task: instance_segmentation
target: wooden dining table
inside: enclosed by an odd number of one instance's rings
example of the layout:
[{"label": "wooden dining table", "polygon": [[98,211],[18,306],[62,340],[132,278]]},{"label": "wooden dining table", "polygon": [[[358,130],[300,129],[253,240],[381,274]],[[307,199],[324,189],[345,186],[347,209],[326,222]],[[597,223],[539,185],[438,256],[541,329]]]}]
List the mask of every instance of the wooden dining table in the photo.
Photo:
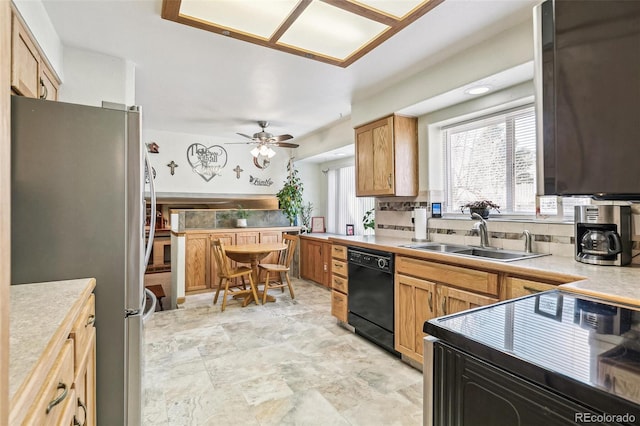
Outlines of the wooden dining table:
[{"label": "wooden dining table", "polygon": [[[252,276],[254,283],[257,289],[259,276],[258,269],[259,262],[272,252],[285,250],[288,247],[283,243],[257,243],[253,244],[245,244],[225,246],[225,254],[231,259],[239,263],[251,264]],[[244,307],[253,300],[253,295],[250,291],[243,302]],[[275,297],[267,295],[267,301],[275,302]],[[262,298],[262,292],[257,291],[259,300]]]}]

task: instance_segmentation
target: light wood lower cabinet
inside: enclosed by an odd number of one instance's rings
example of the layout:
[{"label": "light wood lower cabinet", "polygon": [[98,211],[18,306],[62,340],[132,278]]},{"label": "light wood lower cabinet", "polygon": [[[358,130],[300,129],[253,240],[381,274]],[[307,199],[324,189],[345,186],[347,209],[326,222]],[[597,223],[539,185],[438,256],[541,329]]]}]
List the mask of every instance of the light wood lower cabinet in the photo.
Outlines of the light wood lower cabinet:
[{"label": "light wood lower cabinet", "polygon": [[549,290],[555,289],[558,284],[550,284],[532,280],[530,279],[519,278],[510,276],[505,276],[503,282],[505,289],[505,299],[511,299],[529,295]]},{"label": "light wood lower cabinet", "polygon": [[185,292],[191,292],[206,289],[210,287],[210,267],[211,263],[210,258],[210,241],[209,234],[187,234],[186,239],[185,264],[186,275],[185,278]]},{"label": "light wood lower cabinet", "polygon": [[[245,230],[241,231],[205,232],[187,233],[185,240],[185,294],[216,288],[218,284],[218,269],[215,261],[211,253],[211,242],[216,239],[221,240],[224,246],[247,244],[282,242],[282,231],[274,229],[251,231]],[[263,259],[260,263],[277,263],[279,252],[273,252]],[[231,266],[236,266],[236,262],[231,262]]]},{"label": "light wood lower cabinet", "polygon": [[327,241],[302,237],[300,240],[300,253],[301,263],[300,267],[301,277],[305,279],[310,280],[330,288],[331,286],[331,262],[332,244]]},{"label": "light wood lower cabinet", "polygon": [[95,317],[95,296],[90,292],[95,284],[94,280],[82,298],[76,302],[67,314],[28,377],[13,397],[9,423],[17,425],[80,425],[93,426],[97,425],[96,412],[96,330],[94,325]]},{"label": "light wood lower cabinet", "polygon": [[332,289],[331,306],[331,314],[339,320],[343,322],[348,322],[348,271],[346,259],[347,259],[347,247],[333,244],[331,250]]},{"label": "light wood lower cabinet", "polygon": [[417,360],[423,356],[423,345],[422,340],[425,335],[422,331],[424,322],[436,316],[436,283],[396,274],[395,281],[395,349],[399,352]]},{"label": "light wood lower cabinet", "polygon": [[[423,328],[424,322],[436,317],[451,314],[473,308],[498,302],[498,275],[493,273],[401,256],[396,256],[395,292],[395,349],[414,361],[423,363]],[[490,294],[480,294],[479,290]]]}]

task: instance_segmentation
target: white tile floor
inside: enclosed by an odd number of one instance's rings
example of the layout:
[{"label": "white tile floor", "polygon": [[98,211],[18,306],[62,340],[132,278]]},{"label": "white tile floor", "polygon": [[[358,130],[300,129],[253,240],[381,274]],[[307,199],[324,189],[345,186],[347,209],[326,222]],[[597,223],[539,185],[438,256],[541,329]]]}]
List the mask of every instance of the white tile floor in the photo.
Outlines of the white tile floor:
[{"label": "white tile floor", "polygon": [[273,291],[277,301],[264,306],[252,304],[242,309],[237,301],[230,301],[225,312],[220,312],[220,303],[212,305],[213,293],[188,296],[183,309],[158,312],[147,322],[145,334],[145,392],[143,412],[145,425],[422,425],[422,374],[374,345],[339,326],[330,314],[330,292],[326,289],[303,280],[294,280],[296,298],[292,300],[287,292]]}]

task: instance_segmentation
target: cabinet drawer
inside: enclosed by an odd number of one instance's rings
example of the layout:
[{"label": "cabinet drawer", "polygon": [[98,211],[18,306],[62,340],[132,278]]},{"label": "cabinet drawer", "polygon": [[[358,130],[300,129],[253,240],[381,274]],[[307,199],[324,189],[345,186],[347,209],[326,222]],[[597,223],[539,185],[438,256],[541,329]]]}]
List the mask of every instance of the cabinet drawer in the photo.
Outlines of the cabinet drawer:
[{"label": "cabinet drawer", "polygon": [[74,356],[75,374],[80,366],[82,359],[87,350],[87,346],[91,343],[92,330],[94,330],[95,314],[95,295],[91,294],[82,309],[80,314],[73,325],[70,335],[74,343]]},{"label": "cabinet drawer", "polygon": [[497,296],[498,292],[498,278],[497,274],[471,269],[406,257],[398,256],[396,259],[396,273],[412,276],[430,281],[448,284],[465,289]]},{"label": "cabinet drawer", "polygon": [[345,278],[336,275],[332,275],[332,289],[343,293],[348,294],[348,280]]},{"label": "cabinet drawer", "polygon": [[332,267],[332,273],[335,274],[345,277],[348,277],[348,270],[347,263],[339,260],[333,259],[331,263]]},{"label": "cabinet drawer", "polygon": [[348,299],[347,295],[336,291],[332,291],[332,295],[331,314],[338,319],[344,322],[347,322],[348,304]]},{"label": "cabinet drawer", "polygon": [[73,392],[71,388],[74,376],[73,345],[73,340],[66,340],[47,377],[44,384],[25,418],[23,424],[36,425],[53,425],[64,424],[62,420],[67,402]]},{"label": "cabinet drawer", "polygon": [[332,245],[331,254],[332,252],[332,257],[337,259],[346,260],[347,258],[347,248],[346,246],[336,245]]},{"label": "cabinet drawer", "polygon": [[555,285],[524,279],[512,277],[505,277],[506,294],[506,298],[510,299],[529,295],[557,288],[557,286]]}]

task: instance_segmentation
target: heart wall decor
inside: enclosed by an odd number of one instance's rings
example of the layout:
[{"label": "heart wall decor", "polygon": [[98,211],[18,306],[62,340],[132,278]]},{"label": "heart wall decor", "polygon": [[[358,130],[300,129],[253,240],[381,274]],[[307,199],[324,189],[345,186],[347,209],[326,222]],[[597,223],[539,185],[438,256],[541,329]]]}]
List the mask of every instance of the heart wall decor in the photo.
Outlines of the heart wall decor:
[{"label": "heart wall decor", "polygon": [[193,171],[199,175],[207,182],[217,175],[221,175],[220,170],[226,166],[227,162],[227,153],[225,149],[218,145],[214,145],[207,147],[205,145],[198,143],[193,143],[187,149],[187,157],[188,161],[191,166]]}]

